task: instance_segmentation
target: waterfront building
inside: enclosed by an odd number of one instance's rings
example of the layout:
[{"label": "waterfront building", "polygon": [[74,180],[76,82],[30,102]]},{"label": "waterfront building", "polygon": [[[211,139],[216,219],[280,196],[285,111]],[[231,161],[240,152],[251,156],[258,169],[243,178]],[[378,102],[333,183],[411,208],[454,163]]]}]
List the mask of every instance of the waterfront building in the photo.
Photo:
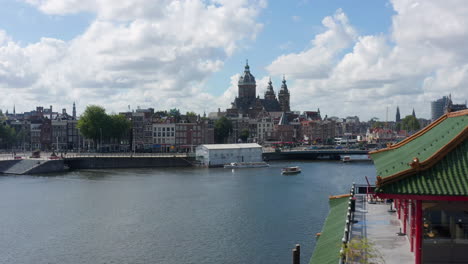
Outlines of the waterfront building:
[{"label": "waterfront building", "polygon": [[336,126],[335,121],[331,120],[308,120],[301,122],[301,137],[305,142],[312,143],[324,143],[331,142],[335,137],[335,130]]},{"label": "waterfront building", "polygon": [[468,109],[459,112],[447,113],[426,127],[410,137],[396,144],[384,149],[370,153],[376,167],[377,175],[375,194],[377,198],[392,199],[396,205],[398,218],[401,222],[401,233],[407,236],[409,243],[407,250],[413,252],[416,264],[427,263],[468,263],[468,256],[466,252],[468,241],[468,180]]},{"label": "waterfront building", "polygon": [[175,148],[174,147],[176,141],[175,130],[176,124],[174,123],[154,123],[152,124],[153,136],[153,150],[157,151],[168,152]]},{"label": "waterfront building", "polygon": [[258,143],[262,143],[266,141],[270,141],[271,140],[273,135],[274,121],[271,117],[267,116],[260,118],[256,122],[257,134],[256,140]]},{"label": "waterfront building", "polygon": [[196,148],[196,158],[202,165],[210,167],[214,167],[221,166],[234,162],[262,162],[262,147],[256,143],[245,143],[243,144],[205,144],[201,145]]},{"label": "waterfront building", "polygon": [[369,143],[384,143],[393,142],[396,140],[396,136],[393,130],[389,129],[379,128],[369,128],[366,134],[366,141]]},{"label": "waterfront building", "polygon": [[185,123],[185,122],[175,124],[175,146],[178,151],[193,152],[196,147],[201,144],[214,144],[214,126],[212,122],[208,120],[200,120],[196,122]]}]

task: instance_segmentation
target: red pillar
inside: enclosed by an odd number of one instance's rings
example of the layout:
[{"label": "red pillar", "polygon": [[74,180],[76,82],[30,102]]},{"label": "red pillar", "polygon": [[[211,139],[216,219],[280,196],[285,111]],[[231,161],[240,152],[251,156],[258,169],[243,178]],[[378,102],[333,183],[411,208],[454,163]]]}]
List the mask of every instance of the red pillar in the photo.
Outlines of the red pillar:
[{"label": "red pillar", "polygon": [[421,264],[422,254],[422,249],[421,251],[422,243],[422,224],[423,226],[422,219],[422,204],[421,200],[417,200],[416,202],[415,215],[416,213],[415,232],[415,264]]},{"label": "red pillar", "polygon": [[398,202],[397,211],[397,215],[399,220],[401,220],[401,200],[399,199],[396,201]]},{"label": "red pillar", "polygon": [[410,220],[410,252],[414,252],[414,247],[415,225],[415,202],[413,199],[411,202]]},{"label": "red pillar", "polygon": [[408,200],[405,199],[403,203],[403,233],[407,233],[407,227],[408,211]]}]

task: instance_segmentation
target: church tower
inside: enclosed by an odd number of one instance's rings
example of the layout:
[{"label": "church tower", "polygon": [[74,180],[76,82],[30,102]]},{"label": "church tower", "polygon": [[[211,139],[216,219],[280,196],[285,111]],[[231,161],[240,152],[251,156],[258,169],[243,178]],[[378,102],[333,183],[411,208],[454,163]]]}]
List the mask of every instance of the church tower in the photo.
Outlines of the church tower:
[{"label": "church tower", "polygon": [[267,90],[266,90],[264,98],[267,100],[276,100],[276,96],[272,85],[271,78],[270,78],[268,83]]},{"label": "church tower", "polygon": [[255,77],[250,73],[250,69],[247,60],[245,68],[244,73],[239,79],[238,84],[238,98],[242,100],[249,99],[255,100],[256,96],[256,84]]},{"label": "church tower", "polygon": [[285,112],[289,112],[290,110],[290,94],[287,87],[286,82],[284,75],[283,74],[283,79],[281,88],[278,95],[279,102],[281,106],[282,111]]},{"label": "church tower", "polygon": [[73,106],[72,113],[73,120],[76,120],[76,109],[75,102],[73,102]]},{"label": "church tower", "polygon": [[396,123],[402,122],[401,121],[401,119],[399,107],[397,105],[396,114],[396,120],[395,118]]}]

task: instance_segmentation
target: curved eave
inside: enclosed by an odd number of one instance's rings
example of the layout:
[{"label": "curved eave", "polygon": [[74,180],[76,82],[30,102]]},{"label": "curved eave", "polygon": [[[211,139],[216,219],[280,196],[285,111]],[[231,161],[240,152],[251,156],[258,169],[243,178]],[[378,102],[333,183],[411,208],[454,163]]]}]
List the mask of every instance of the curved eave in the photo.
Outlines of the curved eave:
[{"label": "curved eave", "polygon": [[374,151],[369,152],[370,155],[374,154],[397,149],[404,145],[425,134],[430,130],[441,123],[448,118],[461,116],[466,115],[468,115],[468,109],[464,110],[463,110],[455,112],[447,113],[443,115],[439,118],[430,124],[411,136],[395,144],[390,145],[386,148]]},{"label": "curved eave", "polygon": [[[468,140],[468,126],[458,134],[450,141],[445,145],[424,161],[422,162],[415,161],[410,164],[411,168],[400,172],[393,175],[387,176],[384,178],[380,176],[377,177],[377,181],[376,184],[378,188],[386,184],[392,183],[407,177],[414,174],[428,169],[432,167],[465,140]],[[466,115],[468,111],[464,111]],[[465,114],[460,114],[460,116]]]}]

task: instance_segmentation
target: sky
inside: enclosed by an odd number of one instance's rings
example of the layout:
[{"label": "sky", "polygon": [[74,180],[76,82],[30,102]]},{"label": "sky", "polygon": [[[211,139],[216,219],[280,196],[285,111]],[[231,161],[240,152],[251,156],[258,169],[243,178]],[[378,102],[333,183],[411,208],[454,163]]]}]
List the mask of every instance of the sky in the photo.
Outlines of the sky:
[{"label": "sky", "polygon": [[101,105],[110,113],[150,107],[160,110],[179,108],[181,112],[194,111],[201,114],[228,108],[237,94],[237,82],[248,58],[251,72],[257,78],[257,92],[262,98],[270,76],[277,93],[284,74],[291,94],[291,109],[299,111],[320,109],[322,115],[345,117],[358,115],[364,121],[377,116],[380,120],[394,120],[397,105],[403,117],[415,110],[417,117],[430,118],[430,102],[450,93],[454,103],[464,103],[468,96],[468,6],[464,0],[301,0],[283,1],[261,0],[54,0],[0,0],[0,109],[19,112],[30,111],[39,106],[53,105],[55,110],[67,108],[70,113],[74,101],[79,115],[89,105]]}]

